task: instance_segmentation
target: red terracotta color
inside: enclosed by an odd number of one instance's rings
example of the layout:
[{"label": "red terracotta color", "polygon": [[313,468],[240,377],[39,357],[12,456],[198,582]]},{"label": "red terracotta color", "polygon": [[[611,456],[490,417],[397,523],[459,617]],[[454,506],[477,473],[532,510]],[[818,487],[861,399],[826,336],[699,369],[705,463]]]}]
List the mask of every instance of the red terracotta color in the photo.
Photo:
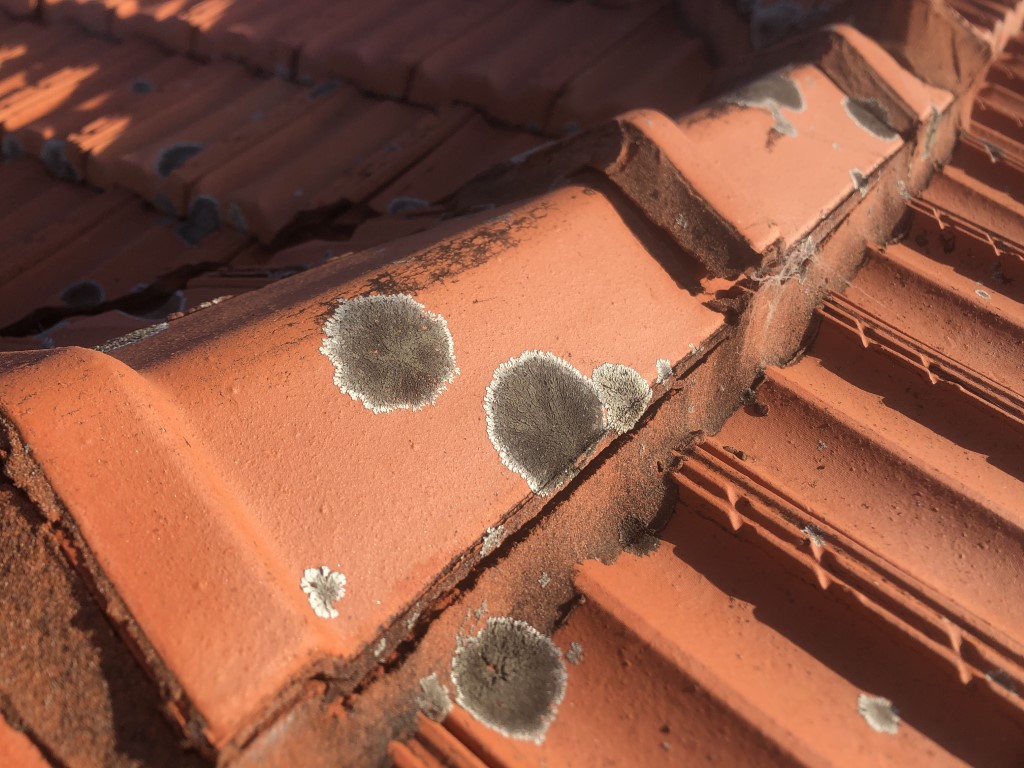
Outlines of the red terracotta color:
[{"label": "red terracotta color", "polygon": [[[975,276],[986,281],[973,280],[958,273],[964,267],[955,262],[944,264],[932,260],[905,244],[889,246],[883,253],[873,252],[848,292],[848,299],[870,316],[899,329],[921,344],[922,354],[930,358],[932,352],[960,361],[973,371],[1008,389],[1019,389],[1024,373],[1024,312],[1018,296],[1016,301],[1003,294],[999,283],[992,280],[992,270],[1003,260],[994,254],[988,261],[986,276],[975,269]],[[945,249],[943,240],[936,237],[925,242],[928,251]],[[987,299],[978,294],[979,290],[989,295]]]},{"label": "red terracotta color", "polygon": [[[90,180],[102,186],[117,184],[130,186],[136,174],[131,162],[123,159],[131,151],[170,136],[165,146],[174,144],[179,132],[206,117],[214,110],[218,110],[252,82],[251,76],[238,66],[226,64],[207,68],[194,65],[171,83],[165,90],[147,95],[152,98],[140,103],[140,113],[126,121],[120,135],[101,152],[93,151],[89,159]],[[155,163],[149,172],[156,173]]]},{"label": "red terracotta color", "polygon": [[20,768],[47,768],[49,764],[36,747],[25,734],[15,729],[0,716],[0,764],[8,766],[16,766]]},{"label": "red terracotta color", "polygon": [[478,174],[497,164],[536,147],[545,142],[542,138],[524,131],[513,131],[495,126],[478,116],[473,116],[428,155],[370,200],[370,205],[378,212],[387,212],[392,204],[404,198],[432,203],[440,201],[456,191]]},{"label": "red terracotta color", "polygon": [[631,34],[571,81],[559,96],[546,125],[547,132],[558,135],[592,125],[621,113],[640,108],[656,109],[674,118],[680,117],[698,102],[710,78],[712,68],[704,45],[698,40],[685,35],[676,20],[672,8],[665,6],[641,25]]},{"label": "red terracotta color", "polygon": [[130,131],[134,140],[144,140],[145,136],[155,136],[158,116],[179,102],[186,106],[188,102],[184,95],[195,83],[188,78],[197,74],[195,62],[176,56],[166,56],[151,70],[135,73],[136,82],[153,87],[151,92],[139,93],[130,87],[117,90],[102,105],[103,113],[68,135],[65,153],[69,163],[90,183],[96,186],[111,186],[110,161],[132,145],[126,138]]},{"label": "red terracotta color", "polygon": [[[545,124],[556,97],[567,84],[656,11],[654,4],[627,10],[600,9],[586,4],[558,5],[539,0],[524,0],[494,15],[467,35],[458,38],[426,59],[416,71],[408,98],[420,103],[437,104],[456,98],[482,107],[487,114],[509,123],[539,127]],[[509,34],[509,30],[518,30],[521,34]]]},{"label": "red terracotta color", "polygon": [[60,22],[69,20],[96,34],[110,34],[114,10],[124,0],[41,0],[40,6],[42,15],[47,23]]},{"label": "red terracotta color", "polygon": [[218,201],[223,219],[267,243],[300,213],[328,210],[365,199],[439,143],[470,115],[462,109],[450,109],[436,115],[394,102],[368,100],[347,89],[326,96],[299,115],[292,114],[286,126],[272,133],[263,133],[244,155],[236,156],[199,181],[192,192],[192,202],[203,196]]},{"label": "red terracotta color", "polygon": [[[180,214],[188,212],[184,202],[187,198],[185,190],[180,190],[180,185],[168,180],[174,169],[164,175],[158,172],[159,163],[165,152],[177,145],[197,145],[202,147],[200,154],[210,151],[216,152],[218,142],[228,139],[249,124],[263,120],[268,112],[293,98],[298,88],[275,77],[267,80],[254,80],[234,98],[220,100],[216,107],[205,114],[197,114],[194,120],[168,125],[168,129],[153,141],[133,148],[120,157],[115,163],[114,177],[118,183],[134,191],[146,200],[162,199],[169,208]],[[177,176],[188,178],[192,172],[187,161]],[[223,160],[224,152],[217,155]]]},{"label": "red terracotta color", "polygon": [[[707,107],[682,120],[680,126],[684,139],[680,141],[674,162],[696,191],[739,231],[755,252],[763,252],[777,242],[784,249],[795,244],[825,216],[858,193],[850,174],[855,170],[868,180],[885,159],[892,156],[902,145],[900,138],[881,139],[856,124],[843,107],[844,94],[813,66],[798,66],[786,74],[800,89],[805,107],[800,112],[782,107],[782,114],[797,133],[794,137],[775,131],[775,118],[765,109],[721,104]],[[745,163],[722,166],[738,153],[744,153]]]},{"label": "red terracotta color", "polygon": [[[950,609],[987,633],[989,626],[1019,648],[1024,648],[1024,618],[1012,586],[1020,581],[1014,556],[1022,535],[1012,510],[1022,488],[1007,458],[1021,451],[1022,434],[997,410],[989,412],[970,402],[887,360],[884,346],[854,354],[859,342],[855,333],[837,334],[826,324],[811,356],[792,369],[770,370],[757,398],[769,410],[765,418],[738,412],[715,439],[719,444],[732,446],[750,456],[757,473],[770,473],[801,506],[907,572],[946,598]],[[979,449],[992,459],[990,464],[973,453]],[[948,419],[947,426],[940,426],[936,418]],[[1003,585],[993,592],[992,583]]]},{"label": "red terracotta color", "polygon": [[111,30],[116,37],[123,38],[134,36],[146,37],[153,40],[168,50],[186,54],[189,50],[193,31],[190,25],[181,18],[198,0],[124,0],[114,8]]},{"label": "red terracotta color", "polygon": [[[82,57],[83,61],[93,57],[102,61],[102,69],[77,86],[69,97],[26,125],[20,118],[17,122],[9,121],[4,126],[20,142],[27,154],[42,158],[59,175],[75,174],[81,176],[81,168],[69,162],[68,153],[63,147],[67,136],[79,132],[82,127],[96,119],[111,113],[112,109],[123,105],[133,93],[132,84],[144,73],[157,66],[164,57],[150,45],[134,42],[129,42],[116,46],[96,45]],[[62,147],[48,157],[44,152],[48,140],[56,143]]]},{"label": "red terracotta color", "polygon": [[989,84],[979,94],[972,109],[970,131],[975,135],[996,145],[1020,163],[1024,163],[1024,86],[1019,86],[1019,93],[999,85]]},{"label": "red terracotta color", "polygon": [[[203,715],[213,744],[224,744],[320,653],[351,659],[456,556],[476,545],[483,533],[529,493],[522,479],[502,466],[484,427],[482,396],[498,363],[537,347],[562,354],[587,373],[606,360],[634,366],[653,382],[657,358],[680,359],[721,325],[721,316],[701,306],[636,240],[601,196],[573,187],[521,208],[495,214],[444,247],[452,254],[480,253],[454,281],[433,282],[419,266],[438,258],[430,235],[388,251],[389,258],[425,253],[376,277],[356,277],[338,262],[177,321],[170,331],[116,353],[140,373],[109,358],[77,351],[51,355],[29,366],[7,368],[2,404],[28,443],[140,627]],[[418,301],[446,317],[455,339],[460,375],[432,408],[377,416],[337,391],[329,362],[319,354],[323,310],[338,296],[367,292],[384,276],[411,284]],[[349,583],[339,622],[326,622],[313,614],[297,583],[304,569],[326,563],[346,574]],[[132,482],[108,484],[100,504],[82,458],[94,466],[98,456],[71,447],[94,443],[102,461],[122,467],[131,451]],[[417,483],[381,484],[377,479],[392,457],[415,450]],[[61,416],[68,396],[82,404],[71,425]],[[115,397],[84,393],[94,386],[119,387]],[[161,568],[151,568],[147,552],[164,550]],[[243,468],[253,462],[275,470],[253,474]],[[38,389],[45,378],[62,383],[50,392]],[[323,478],[344,476],[353,482],[324,485]],[[441,255],[437,267],[463,270]],[[381,509],[406,510],[401,516],[381,515]],[[124,515],[125,509],[145,509],[145,516]],[[102,443],[93,442],[100,423],[104,423]],[[320,510],[312,528],[308,511]]]},{"label": "red terracotta color", "polygon": [[428,0],[411,6],[403,3],[381,4],[387,11],[356,29],[335,25],[314,29],[312,24],[292,31],[292,38],[299,38],[297,74],[303,80],[316,80],[332,77],[343,77],[368,90],[394,97],[403,97],[419,64],[441,47],[464,35],[473,34],[474,28],[502,9],[500,4],[489,0],[467,4],[458,0]]}]

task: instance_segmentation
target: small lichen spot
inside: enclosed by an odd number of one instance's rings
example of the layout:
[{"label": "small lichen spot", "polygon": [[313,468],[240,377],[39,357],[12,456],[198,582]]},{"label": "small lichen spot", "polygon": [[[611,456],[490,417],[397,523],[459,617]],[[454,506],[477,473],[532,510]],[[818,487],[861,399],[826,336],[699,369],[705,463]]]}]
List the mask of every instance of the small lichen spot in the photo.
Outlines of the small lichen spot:
[{"label": "small lichen spot", "polygon": [[815,525],[811,524],[806,524],[801,530],[815,546],[822,548],[826,546],[826,540],[823,531]]},{"label": "small lichen spot", "polygon": [[672,363],[668,360],[663,358],[656,361],[657,377],[656,382],[660,384],[664,382],[672,376],[673,370]]},{"label": "small lichen spot", "polygon": [[418,680],[421,691],[416,700],[417,705],[426,717],[437,722],[443,721],[451,711],[451,703],[448,689],[440,681],[435,673]]},{"label": "small lichen spot", "polygon": [[532,491],[548,496],[559,484],[576,474],[578,462],[604,433],[604,414],[597,387],[569,363],[547,352],[529,351],[499,366],[486,392],[484,403],[488,435],[505,466],[524,477]]},{"label": "small lichen spot", "polygon": [[338,613],[333,604],[345,596],[346,577],[341,572],[333,572],[326,564],[320,568],[312,568],[306,569],[300,583],[303,592],[307,594],[310,605],[317,616],[326,619],[333,619],[338,617]]},{"label": "small lichen spot", "polygon": [[170,327],[167,322],[163,322],[134,331],[94,347],[95,350],[100,352],[109,353],[147,338],[163,332]]},{"label": "small lichen spot", "polygon": [[990,300],[991,296],[988,292],[983,289],[976,289],[975,293],[984,300]]},{"label": "small lichen spot", "polygon": [[573,665],[577,665],[581,663],[583,659],[583,646],[578,642],[571,642],[568,650],[565,655],[567,661]]},{"label": "small lichen spot", "polygon": [[334,382],[340,390],[375,413],[385,413],[400,409],[417,410],[434,403],[459,372],[456,364],[453,340],[444,318],[431,312],[406,294],[366,296],[339,300],[338,307],[325,326],[325,337],[320,351],[333,363],[335,369]]},{"label": "small lichen spot", "polygon": [[456,692],[456,702],[483,724],[508,737],[541,743],[565,694],[567,678],[562,654],[549,638],[525,622],[505,617],[489,618],[478,635],[460,641],[452,660],[451,676]]},{"label": "small lichen spot", "polygon": [[898,713],[892,702],[884,697],[860,694],[858,698],[857,707],[859,713],[871,728],[877,732],[892,735],[897,733],[900,720]]},{"label": "small lichen spot", "polygon": [[885,107],[875,99],[865,99],[844,97],[842,103],[847,113],[854,122],[860,127],[878,138],[888,141],[898,138],[898,134],[890,125],[890,117]]},{"label": "small lichen spot", "polygon": [[498,525],[487,529],[483,538],[480,556],[485,557],[495,550],[501,544],[504,539],[506,534],[504,526]]},{"label": "small lichen spot", "polygon": [[551,578],[549,574],[545,571],[540,574],[539,580],[539,584],[542,589],[545,589],[551,582]]},{"label": "small lichen spot", "polygon": [[628,366],[615,364],[603,364],[593,371],[592,380],[597,389],[602,404],[606,410],[608,425],[619,434],[623,434],[633,428],[644,412],[652,397],[652,389],[640,373]]}]

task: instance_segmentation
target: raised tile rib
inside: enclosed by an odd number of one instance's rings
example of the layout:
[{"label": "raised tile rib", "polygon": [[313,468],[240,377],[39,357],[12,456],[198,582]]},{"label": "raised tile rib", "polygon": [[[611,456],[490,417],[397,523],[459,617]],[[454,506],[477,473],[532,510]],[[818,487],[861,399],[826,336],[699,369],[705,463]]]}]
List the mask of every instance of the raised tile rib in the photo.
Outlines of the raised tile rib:
[{"label": "raised tile rib", "polygon": [[389,752],[395,761],[396,766],[418,766],[442,768],[485,768],[503,765],[488,754],[486,747],[467,730],[474,731],[472,718],[460,708],[456,708],[442,723],[435,722],[421,714],[417,714],[415,739],[406,743],[392,742],[389,746]]},{"label": "raised tile rib", "polygon": [[[1022,713],[1014,695],[985,676],[986,671],[1001,679],[1000,656],[948,622],[939,608],[920,598],[919,585],[880,567],[873,555],[818,514],[822,509],[798,501],[799,487],[782,485],[783,477],[748,454],[741,461],[717,442],[707,443],[679,467],[680,507],[662,537],[675,546],[675,556],[693,569],[703,592],[722,593],[722,608],[681,616],[706,643],[703,659],[737,681],[737,690],[810,741],[830,759],[857,765],[893,759],[894,764],[1013,764],[1024,746],[1018,737]],[[884,696],[895,704],[902,719],[896,738],[883,743],[855,713],[858,692]],[[832,736],[826,740],[813,738],[824,731]]]},{"label": "raised tile rib", "polygon": [[[925,377],[894,379],[899,365],[874,347],[845,360],[832,353],[822,359],[808,357],[796,368],[769,371],[758,398],[770,411],[763,419],[738,413],[715,439],[746,454],[762,472],[770,473],[808,508],[867,548],[949,597],[958,614],[1013,649],[1024,645],[1024,614],[1012,593],[1022,582],[1013,553],[1021,547],[1023,521],[1012,499],[1020,492],[1020,477],[1008,457],[1020,449],[1020,429],[1006,432],[1006,423],[966,397],[958,400],[955,390],[932,386]],[[974,434],[963,425],[965,420],[1002,431]],[[940,414],[954,420],[948,429],[932,433]],[[848,377],[861,370],[868,383],[847,380],[832,370],[837,368]],[[970,451],[955,444],[956,438],[973,438]],[[976,455],[989,450],[995,452],[992,465]],[[858,341],[851,337],[843,351],[852,354]],[[951,399],[959,412],[944,413],[935,407],[951,408]]]}]

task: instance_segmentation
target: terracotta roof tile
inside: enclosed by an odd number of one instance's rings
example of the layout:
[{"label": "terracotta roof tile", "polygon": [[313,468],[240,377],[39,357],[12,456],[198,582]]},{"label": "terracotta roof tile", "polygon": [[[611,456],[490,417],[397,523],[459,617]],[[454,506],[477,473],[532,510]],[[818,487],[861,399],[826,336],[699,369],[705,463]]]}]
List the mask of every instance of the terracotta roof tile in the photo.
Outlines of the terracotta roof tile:
[{"label": "terracotta roof tile", "polygon": [[[489,18],[469,35],[457,39],[424,60],[415,73],[409,95],[414,102],[434,104],[453,98],[481,106],[488,114],[510,123],[540,127],[544,125],[559,93],[569,82],[643,23],[657,8],[651,4],[625,10],[600,9],[585,3],[561,4],[538,0],[524,0]],[[508,29],[521,29],[523,34],[508,36]]]},{"label": "terracotta roof tile", "polygon": [[[193,763],[172,741],[236,767],[333,764],[476,765],[720,762],[732,764],[1014,764],[1022,753],[1024,647],[1018,578],[1022,356],[1019,85],[1021,3],[925,2],[711,4],[705,20],[681,32],[665,3],[522,2],[463,13],[449,0],[418,5],[112,0],[45,4],[35,22],[1,24],[0,115],[8,158],[0,168],[3,351],[0,360],[1,459],[0,545],[20,554],[0,564],[0,633],[20,632],[28,642],[0,642],[0,710],[61,764]],[[53,22],[74,16],[106,38]],[[684,22],[696,5],[674,3]],[[62,687],[45,684],[63,664]]]},{"label": "terracotta roof tile", "polygon": [[[422,255],[435,269],[460,274],[457,285],[426,284],[416,262],[357,279],[349,288],[334,288],[346,265],[322,267],[304,298],[281,299],[307,319],[288,322],[296,343],[309,346],[310,375],[294,371],[279,397],[323,400],[308,414],[340,408],[353,412],[339,427],[365,421],[366,436],[347,428],[332,441],[320,430],[315,440],[332,446],[314,466],[303,452],[278,454],[280,475],[265,478],[275,487],[287,483],[287,505],[260,502],[275,493],[251,476],[244,481],[252,492],[197,476],[188,453],[202,451],[202,466],[229,466],[243,433],[253,435],[248,409],[255,408],[267,433],[295,433],[295,416],[278,411],[283,421],[270,420],[261,396],[235,363],[216,372],[207,362],[182,378],[183,355],[170,369],[142,343],[115,353],[147,373],[144,378],[110,360],[70,351],[37,362],[70,383],[121,379],[123,411],[80,418],[84,440],[94,418],[112,421],[105,431],[139,429],[128,413],[152,409],[151,438],[164,427],[168,433],[133,463],[136,481],[108,500],[119,508],[145,508],[165,520],[159,527],[138,526],[86,502],[93,494],[70,454],[62,458],[36,447],[32,454],[48,467],[70,461],[66,481],[52,477],[90,546],[147,637],[188,692],[216,745],[231,737],[297,673],[325,652],[351,659],[373,642],[380,628],[406,609],[424,588],[423,578],[439,572],[519,503],[528,490],[521,479],[503,467],[482,428],[479,398],[499,363],[536,347],[567,357],[587,373],[605,361],[639,368],[653,384],[658,359],[680,360],[721,326],[721,317],[682,291],[673,278],[674,267],[654,260],[622,224],[612,236],[613,209],[598,195],[576,188],[493,217],[461,236]],[[373,414],[338,393],[331,383],[330,364],[316,353],[323,337],[320,316],[337,295],[354,295],[378,283],[415,291],[417,300],[446,318],[454,334],[461,374],[436,407],[422,413],[388,416],[405,424],[399,432],[378,433]],[[423,454],[418,469],[423,480],[414,494],[349,491],[324,496],[313,476],[345,474],[354,460],[367,467],[367,451],[388,455],[435,440],[438,428],[459,447],[460,476],[473,480],[458,497],[450,492],[463,483],[448,470],[456,454]],[[348,583],[343,622],[331,627],[313,614],[297,585],[303,570],[326,563],[345,572]],[[16,406],[18,389],[34,386],[16,369],[9,370],[7,409],[27,441],[44,445],[65,396],[56,391],[27,411]],[[237,392],[223,412],[214,401],[181,413],[160,394],[161,381],[173,387],[183,404],[212,386]],[[204,313],[183,319],[152,340],[159,348],[209,333]],[[222,306],[222,322],[233,326],[241,318],[274,300],[263,295],[253,302],[242,296]],[[157,572],[136,556],[172,539],[185,561],[167,560]],[[324,530],[315,535],[289,524],[310,509],[322,509]],[[588,322],[563,312],[558,296],[570,285]],[[418,524],[410,526],[404,517],[382,518],[373,512],[379,505],[414,512]],[[184,520],[169,513],[187,494],[194,515]],[[245,662],[230,650],[239,633],[249,638]],[[207,654],[200,658],[193,653],[195,632],[207,636]],[[386,534],[393,554],[382,559],[372,543]],[[196,581],[198,593],[179,589],[187,571]],[[499,309],[506,322],[500,329],[484,321]],[[599,240],[586,222],[605,221]],[[618,312],[639,302],[648,308],[644,313]],[[253,317],[250,321],[270,328],[280,321]],[[540,284],[523,278],[541,271],[547,278]],[[188,615],[196,625],[183,632],[182,617]],[[173,466],[177,480],[169,485],[166,473]],[[252,326],[253,340],[267,337]],[[216,385],[209,375],[230,377]],[[291,353],[278,364],[292,367]],[[250,448],[259,456],[262,439]],[[498,357],[479,357],[485,348]]]}]

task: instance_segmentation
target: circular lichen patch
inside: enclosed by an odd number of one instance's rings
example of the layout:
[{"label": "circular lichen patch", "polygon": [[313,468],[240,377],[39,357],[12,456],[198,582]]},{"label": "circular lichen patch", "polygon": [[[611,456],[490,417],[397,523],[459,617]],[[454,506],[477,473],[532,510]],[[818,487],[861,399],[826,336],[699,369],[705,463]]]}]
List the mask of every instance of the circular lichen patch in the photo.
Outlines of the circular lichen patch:
[{"label": "circular lichen patch", "polygon": [[525,478],[532,491],[545,494],[575,473],[577,462],[604,433],[604,417],[602,405],[596,386],[567,362],[549,353],[530,351],[499,366],[486,393],[484,404],[489,437],[505,465]]},{"label": "circular lichen patch", "polygon": [[383,413],[400,409],[417,410],[433,403],[458,373],[452,336],[443,317],[430,312],[406,294],[366,296],[339,300],[337,309],[325,325],[325,338],[320,351],[331,360],[335,369],[334,382],[341,390],[375,413]]},{"label": "circular lichen patch", "polygon": [[645,378],[637,371],[629,366],[605,363],[593,371],[592,380],[597,389],[600,399],[607,412],[609,426],[622,435],[632,429],[643,414],[652,397],[652,390]]},{"label": "circular lichen patch", "polygon": [[565,694],[567,676],[561,653],[551,640],[526,622],[505,617],[490,618],[478,635],[462,640],[453,658],[451,675],[457,694],[456,701],[482,723],[508,737],[541,742]]}]

